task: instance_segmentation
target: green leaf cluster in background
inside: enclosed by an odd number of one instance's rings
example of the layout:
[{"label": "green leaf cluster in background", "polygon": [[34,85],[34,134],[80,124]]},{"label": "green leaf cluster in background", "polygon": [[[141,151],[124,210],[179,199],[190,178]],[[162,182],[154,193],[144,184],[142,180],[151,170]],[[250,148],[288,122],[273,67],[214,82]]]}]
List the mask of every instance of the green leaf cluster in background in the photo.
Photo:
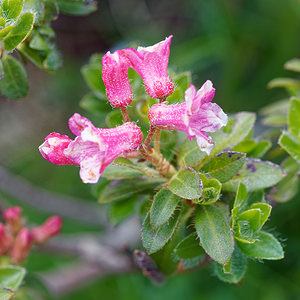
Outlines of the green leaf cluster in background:
[{"label": "green leaf cluster in background", "polygon": [[0,92],[6,97],[10,99],[18,99],[23,98],[27,95],[28,89],[28,79],[23,64],[11,56],[11,52],[16,48],[24,60],[28,59],[34,64],[41,69],[49,72],[54,71],[61,66],[61,59],[55,44],[55,33],[49,23],[57,19],[59,12],[75,15],[84,15],[93,12],[97,7],[95,1],[77,0],[57,0],[3,0],[0,4],[0,72],[1,76],[0,85]]}]

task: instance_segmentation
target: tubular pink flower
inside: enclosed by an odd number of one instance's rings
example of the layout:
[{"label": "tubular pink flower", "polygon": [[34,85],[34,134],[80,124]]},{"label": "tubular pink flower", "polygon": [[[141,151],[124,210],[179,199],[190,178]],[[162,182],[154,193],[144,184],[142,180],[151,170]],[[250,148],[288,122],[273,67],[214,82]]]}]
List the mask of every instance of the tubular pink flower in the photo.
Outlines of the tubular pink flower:
[{"label": "tubular pink flower", "polygon": [[53,132],[46,137],[45,141],[39,148],[40,152],[45,159],[55,164],[60,165],[72,165],[75,163],[70,159],[68,158],[63,154],[65,149],[69,146],[70,142],[72,141],[68,136],[59,134],[60,133]]},{"label": "tubular pink flower", "polygon": [[26,259],[30,251],[32,243],[31,242],[31,236],[29,231],[27,228],[23,228],[19,233],[15,240],[15,242],[13,248],[11,252],[11,257],[14,262],[19,263]]},{"label": "tubular pink flower", "polygon": [[14,241],[14,239],[11,235],[6,232],[5,226],[1,223],[0,224],[0,255],[2,255],[6,253],[12,246]]},{"label": "tubular pink flower", "polygon": [[227,124],[228,119],[227,116],[217,104],[211,102],[214,96],[215,92],[211,81],[206,81],[197,93],[194,86],[192,85],[185,91],[185,102],[183,103],[174,105],[158,104],[153,105],[150,110],[148,116],[152,125],[157,126],[163,129],[172,130],[178,130],[186,132],[190,139],[195,138],[201,150],[205,152],[209,155],[213,147],[213,143],[210,136],[209,136],[204,132],[214,132]]},{"label": "tubular pink flower", "polygon": [[172,94],[174,90],[174,85],[168,74],[167,70],[169,57],[170,47],[172,35],[163,41],[149,47],[140,47],[136,50],[132,48],[121,50],[129,59],[131,63],[132,68],[141,76],[144,82],[147,93],[153,98],[162,98],[168,96]]},{"label": "tubular pink flower", "polygon": [[[53,163],[65,161],[69,164],[80,165],[80,177],[84,183],[96,183],[104,170],[113,160],[123,153],[125,153],[136,149],[141,145],[143,138],[142,132],[138,126],[133,123],[129,122],[115,128],[103,129],[95,127],[90,121],[76,113],[69,119],[69,125],[70,129],[77,137],[69,142],[67,147],[63,151],[59,152],[57,150],[56,154],[62,156],[55,159],[57,160],[50,160],[48,156],[43,155],[44,149],[44,144],[40,146],[40,150],[43,156],[48,160]],[[49,152],[48,147],[46,144],[46,151]]]},{"label": "tubular pink flower", "polygon": [[17,207],[11,207],[6,209],[3,214],[4,219],[6,222],[6,224],[10,232],[15,235],[16,234],[20,231],[23,226],[22,215],[22,211],[21,207],[15,206]]},{"label": "tubular pink flower", "polygon": [[129,60],[121,51],[117,50],[112,55],[109,51],[103,56],[102,61],[103,66],[102,73],[102,77],[104,84],[106,88],[106,93],[109,101],[113,106],[117,107],[121,107],[126,106],[130,104],[132,100],[132,93],[128,77],[128,70],[131,64]]},{"label": "tubular pink flower", "polygon": [[35,243],[40,244],[44,243],[46,240],[60,233],[62,226],[62,218],[58,216],[51,216],[51,217],[47,219],[43,225],[32,229],[32,238]]}]

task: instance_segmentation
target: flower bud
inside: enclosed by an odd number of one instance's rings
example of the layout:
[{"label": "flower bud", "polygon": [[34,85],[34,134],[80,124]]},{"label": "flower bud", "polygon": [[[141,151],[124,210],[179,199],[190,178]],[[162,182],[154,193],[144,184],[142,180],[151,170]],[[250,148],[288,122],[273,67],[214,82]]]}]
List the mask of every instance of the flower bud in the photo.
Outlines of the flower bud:
[{"label": "flower bud", "polygon": [[3,214],[4,219],[6,222],[6,224],[11,233],[15,235],[16,234],[20,231],[23,226],[22,217],[22,211],[21,207],[15,206],[16,207],[11,207],[6,209]]},{"label": "flower bud", "polygon": [[31,247],[31,236],[29,231],[27,228],[23,228],[19,233],[16,238],[15,241],[13,248],[11,252],[11,257],[14,263],[20,263],[26,259],[29,254]]},{"label": "flower bud", "polygon": [[107,97],[109,101],[113,106],[117,107],[121,107],[126,106],[130,104],[132,100],[132,95],[131,88],[129,83],[128,74],[128,70],[131,64],[129,60],[121,51],[118,50],[112,54],[108,52],[103,56],[102,61],[103,66],[102,73],[102,77],[106,90]]},{"label": "flower bud", "polygon": [[32,233],[32,239],[34,243],[40,244],[44,243],[47,239],[60,233],[62,226],[62,218],[58,216],[51,216],[51,217],[47,219],[43,225],[39,227],[33,228]]},{"label": "flower bud", "polygon": [[153,98],[163,98],[168,96],[172,94],[174,90],[174,84],[170,78],[167,71],[168,66],[169,54],[172,35],[165,39],[165,40],[154,45],[149,47],[140,47],[136,50],[132,48],[121,50],[129,59],[131,63],[132,68],[141,76],[145,84],[146,92]]},{"label": "flower bud", "polygon": [[6,232],[5,226],[1,223],[0,224],[0,255],[2,255],[4,254],[12,247],[14,239],[11,235]]}]

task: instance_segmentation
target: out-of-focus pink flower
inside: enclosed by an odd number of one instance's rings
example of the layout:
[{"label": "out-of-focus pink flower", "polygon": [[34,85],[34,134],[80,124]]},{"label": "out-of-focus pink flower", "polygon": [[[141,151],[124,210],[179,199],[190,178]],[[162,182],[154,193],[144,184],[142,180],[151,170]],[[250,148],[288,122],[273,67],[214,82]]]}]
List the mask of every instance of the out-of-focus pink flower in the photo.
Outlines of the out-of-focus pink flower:
[{"label": "out-of-focus pink flower", "polygon": [[103,66],[102,73],[102,78],[104,83],[106,87],[106,91],[108,99],[111,104],[116,107],[121,107],[126,106],[130,104],[132,100],[132,93],[128,77],[128,70],[131,64],[129,60],[121,51],[117,50],[112,55],[109,51],[103,56],[102,61]]},{"label": "out-of-focus pink flower", "polygon": [[19,263],[26,259],[30,251],[32,243],[31,242],[31,236],[29,231],[27,228],[23,228],[19,233],[16,238],[15,241],[13,248],[11,252],[11,257],[14,262]]},{"label": "out-of-focus pink flower", "polygon": [[[61,156],[52,161],[43,155],[44,151],[44,144],[39,147],[40,151],[45,158],[54,163],[63,161],[72,162],[72,164],[80,166],[80,177],[84,183],[96,183],[99,179],[101,174],[110,163],[121,154],[137,149],[142,144],[143,136],[139,127],[133,123],[129,122],[115,128],[103,129],[97,128],[87,119],[76,113],[69,119],[69,125],[70,129],[77,137],[72,141],[68,145],[62,152],[55,152]],[[49,152],[47,145],[46,151]]]},{"label": "out-of-focus pink flower", "polygon": [[0,224],[0,255],[2,255],[6,253],[12,246],[14,241],[14,239],[11,235],[6,232],[5,226],[1,223]]},{"label": "out-of-focus pink flower", "polygon": [[74,163],[71,159],[67,157],[63,154],[65,149],[67,148],[72,141],[68,136],[59,134],[60,133],[53,132],[46,137],[45,141],[39,148],[40,152],[45,159],[55,164],[60,165],[73,165]]},{"label": "out-of-focus pink flower", "polygon": [[51,217],[47,219],[43,225],[35,228],[33,228],[31,233],[33,242],[37,243],[38,244],[44,243],[47,239],[60,233],[62,226],[62,218],[58,216],[51,216]]},{"label": "out-of-focus pink flower", "polygon": [[214,132],[227,124],[228,117],[217,104],[211,102],[214,96],[215,92],[211,81],[206,81],[202,87],[197,92],[194,86],[192,85],[185,91],[185,102],[180,104],[172,105],[160,104],[156,104],[152,106],[149,112],[149,117],[151,124],[167,130],[180,130],[187,133],[190,139],[195,138],[201,150],[205,152],[209,155],[213,147],[213,143],[210,136],[209,136],[204,132]]},{"label": "out-of-focus pink flower", "polygon": [[171,40],[172,36],[168,36],[165,40],[154,45],[149,47],[140,47],[136,50],[133,48],[128,48],[121,51],[129,58],[132,68],[141,76],[144,82],[147,93],[153,98],[162,98],[168,96],[172,94],[174,90],[174,85],[168,74],[167,70],[168,64]]},{"label": "out-of-focus pink flower", "polygon": [[6,222],[6,224],[11,233],[16,234],[20,231],[23,226],[22,217],[22,211],[21,207],[15,206],[16,207],[11,207],[6,209],[3,214],[4,219]]}]

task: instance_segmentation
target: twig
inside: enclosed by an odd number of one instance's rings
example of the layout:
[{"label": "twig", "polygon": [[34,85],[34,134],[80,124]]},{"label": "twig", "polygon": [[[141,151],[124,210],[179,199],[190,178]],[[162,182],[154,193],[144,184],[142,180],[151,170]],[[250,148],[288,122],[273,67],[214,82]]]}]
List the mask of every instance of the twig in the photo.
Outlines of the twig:
[{"label": "twig", "polygon": [[49,192],[37,187],[22,179],[14,175],[4,168],[5,167],[0,166],[0,191],[2,191],[6,194],[10,195],[19,201],[39,210],[58,215],[89,224],[96,225],[107,226],[107,223],[104,211],[96,204],[73,197],[59,195],[54,193]]},{"label": "twig", "polygon": [[121,112],[124,120],[124,122],[130,122],[130,118],[128,114],[127,108],[125,107],[120,107]]}]

